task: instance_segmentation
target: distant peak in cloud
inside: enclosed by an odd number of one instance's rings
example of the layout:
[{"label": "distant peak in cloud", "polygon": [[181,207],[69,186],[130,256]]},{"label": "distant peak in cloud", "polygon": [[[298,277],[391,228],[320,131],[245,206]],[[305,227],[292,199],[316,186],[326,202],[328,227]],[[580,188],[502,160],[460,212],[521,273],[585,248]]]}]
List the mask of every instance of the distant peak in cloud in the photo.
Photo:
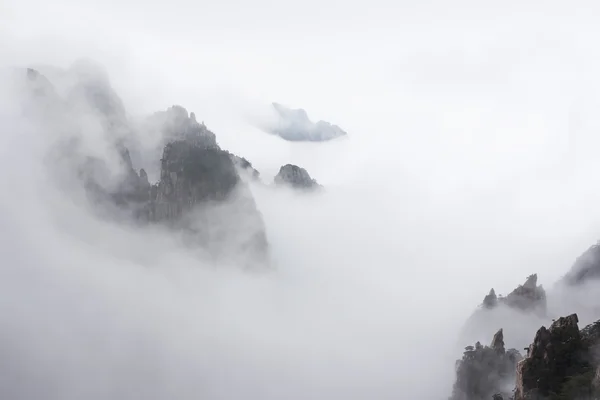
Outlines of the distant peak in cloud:
[{"label": "distant peak in cloud", "polygon": [[580,285],[589,281],[600,281],[600,242],[592,246],[577,258],[571,269],[564,278],[562,282],[573,286]]},{"label": "distant peak in cloud", "polygon": [[276,121],[266,128],[269,132],[289,141],[305,141],[314,142],[327,141],[348,135],[347,133],[338,126],[322,120],[314,123],[309,119],[307,112],[303,109],[295,109],[289,108],[281,104],[275,102],[271,105],[275,113]]},{"label": "distant peak in cloud", "polygon": [[[234,155],[218,146],[216,135],[203,124],[197,122],[195,114],[178,105],[153,114],[140,126],[136,126],[129,120],[121,99],[110,86],[108,79],[88,79],[88,75],[68,72],[76,82],[65,99],[54,94],[51,82],[36,70],[26,69],[26,75],[35,103],[50,101],[64,106],[57,111],[65,120],[72,119],[73,146],[58,146],[58,158],[70,164],[62,173],[75,174],[92,203],[99,212],[113,219],[129,218],[141,225],[158,224],[184,233],[188,242],[219,258],[234,258],[240,256],[245,266],[268,265],[268,247],[263,220],[251,193],[238,172],[248,170],[255,176],[259,174],[246,159]],[[88,116],[99,121],[98,138],[107,144],[107,154],[91,154],[87,148],[76,145],[89,133],[78,119]],[[144,163],[134,163],[131,150],[138,153],[147,153],[145,158],[159,164],[159,181],[151,185]],[[137,146],[139,139],[136,134],[146,135],[154,129],[160,134],[156,152]],[[38,113],[44,126],[51,126],[46,114]],[[110,165],[118,164],[117,173],[111,173]],[[78,70],[88,70],[88,64],[78,65]],[[104,75],[92,68],[92,75]],[[140,173],[133,167],[137,164]]]},{"label": "distant peak in cloud", "polygon": [[509,307],[523,311],[532,311],[539,312],[543,315],[546,310],[546,295],[545,291],[541,285],[537,285],[537,274],[533,274],[527,277],[524,284],[520,285],[505,297],[497,296],[493,287],[485,297],[482,306],[486,309],[493,309],[501,303]]},{"label": "distant peak in cloud", "polygon": [[298,166],[290,164],[286,164],[280,168],[279,172],[274,179],[275,185],[287,185],[297,189],[315,189],[321,187],[315,179],[311,178],[307,170]]}]

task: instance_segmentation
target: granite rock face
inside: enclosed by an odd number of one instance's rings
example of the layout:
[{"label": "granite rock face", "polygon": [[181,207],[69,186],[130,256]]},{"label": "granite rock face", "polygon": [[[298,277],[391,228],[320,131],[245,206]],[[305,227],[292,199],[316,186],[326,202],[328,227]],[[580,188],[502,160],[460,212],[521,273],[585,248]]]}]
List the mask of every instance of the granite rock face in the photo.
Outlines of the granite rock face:
[{"label": "granite rock face", "polygon": [[517,399],[525,399],[548,396],[552,393],[559,393],[566,377],[577,371],[572,370],[581,349],[581,336],[579,331],[577,314],[566,317],[562,317],[553,323],[549,329],[542,327],[536,333],[534,341],[529,347],[527,357],[518,367],[517,392]]},{"label": "granite rock face", "polygon": [[321,187],[309,174],[305,169],[295,165],[288,164],[281,167],[274,180],[276,185],[286,185],[296,189],[315,189]]},{"label": "granite rock face", "polygon": [[490,346],[483,346],[478,342],[473,346],[466,347],[462,359],[457,361],[456,368],[456,381],[453,388],[453,392],[449,400],[485,400],[501,398],[510,395],[510,389],[514,386],[517,364],[522,358],[519,352],[514,349],[505,350],[503,332],[501,328],[494,336]]},{"label": "granite rock face", "polygon": [[549,329],[542,327],[537,331],[533,342],[529,347],[527,357],[518,364],[517,371],[517,379],[515,395],[515,400],[556,400],[560,399],[587,400],[599,399],[600,393],[595,383],[600,359],[598,351],[600,343],[600,321],[587,327],[580,331],[578,327],[578,318],[575,313],[566,317],[562,317],[554,321]]},{"label": "granite rock face", "polygon": [[161,176],[157,186],[157,192],[151,219],[157,221],[177,219],[185,212],[191,209],[198,204],[210,201],[224,201],[239,182],[239,177],[229,154],[217,148],[205,148],[195,146],[183,140],[178,140],[166,145],[161,162]]},{"label": "granite rock face", "polygon": [[269,129],[271,133],[275,134],[288,141],[310,141],[315,142],[332,140],[348,134],[339,127],[322,120],[314,123],[310,120],[305,110],[301,109],[291,109],[277,103],[273,103],[272,106],[277,118],[277,122]]},{"label": "granite rock face", "polygon": [[218,258],[241,259],[244,264],[255,264],[266,263],[268,256],[268,246],[262,217],[247,186],[241,179],[230,153],[224,151],[217,147],[202,147],[184,140],[177,140],[166,145],[161,162],[161,176],[159,182],[152,188],[151,199],[148,209],[148,217],[150,221],[163,223],[187,232],[191,237],[204,244],[208,253]]}]

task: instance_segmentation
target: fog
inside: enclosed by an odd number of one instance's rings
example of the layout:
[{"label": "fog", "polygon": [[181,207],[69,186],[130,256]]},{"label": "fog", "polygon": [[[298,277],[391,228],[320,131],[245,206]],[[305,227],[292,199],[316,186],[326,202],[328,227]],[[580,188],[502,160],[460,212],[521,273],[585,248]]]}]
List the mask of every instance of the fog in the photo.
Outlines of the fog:
[{"label": "fog", "polygon": [[[599,127],[600,51],[597,47],[599,5],[594,2],[509,1],[494,5],[471,1],[390,2],[204,2],[68,1],[8,0],[0,3],[0,61],[3,68],[50,65],[66,69],[78,58],[91,58],[103,65],[132,120],[179,103],[215,132],[220,146],[250,160],[266,184],[250,185],[264,219],[274,268],[270,273],[249,274],[233,265],[213,265],[183,245],[172,232],[106,221],[93,212],[70,180],[60,181],[48,155],[67,130],[61,119],[50,126],[23,118],[19,108],[20,95],[6,78],[0,85],[0,164],[3,176],[0,284],[0,397],[8,399],[437,399],[449,396],[454,377],[454,361],[473,338],[487,343],[492,337],[460,338],[462,326],[492,286],[505,295],[536,271],[547,290],[566,273],[577,256],[600,238]],[[259,130],[256,125],[273,101],[306,109],[312,120],[324,119],[345,129],[349,137],[325,143],[289,143]],[[282,164],[300,164],[326,188],[321,194],[300,194],[268,185]],[[510,315],[482,323],[492,333],[512,321],[519,338],[504,334],[507,346],[520,348],[546,320],[532,320],[525,330],[522,320]],[[581,312],[585,323],[599,317],[581,292],[573,303],[551,300],[551,314]],[[87,150],[103,155],[104,132],[85,130]]]}]

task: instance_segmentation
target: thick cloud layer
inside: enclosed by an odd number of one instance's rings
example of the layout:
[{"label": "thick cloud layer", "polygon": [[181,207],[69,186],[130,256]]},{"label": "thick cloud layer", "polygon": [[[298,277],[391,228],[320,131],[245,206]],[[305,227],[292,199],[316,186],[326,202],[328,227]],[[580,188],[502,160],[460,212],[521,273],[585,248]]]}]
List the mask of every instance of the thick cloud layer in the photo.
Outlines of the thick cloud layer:
[{"label": "thick cloud layer", "polygon": [[[366,16],[360,4],[295,5],[150,3],[55,2],[50,6],[31,0],[0,5],[0,54],[3,67],[50,64],[66,67],[79,57],[92,57],[105,65],[132,118],[182,103],[214,131],[221,146],[249,159],[267,181],[286,163],[300,164],[327,189],[311,196],[259,185],[251,187],[265,222],[276,270],[268,275],[249,275],[229,266],[210,264],[180,244],[178,236],[156,229],[140,229],[104,221],[91,212],[66,180],[59,186],[48,153],[63,133],[62,125],[44,126],[22,117],[15,89],[3,78],[0,99],[0,166],[3,176],[0,288],[0,397],[12,399],[352,399],[443,398],[450,393],[455,358],[460,355],[461,326],[491,287],[505,295],[534,271],[547,288],[567,271],[574,258],[600,237],[598,169],[598,50],[588,45],[600,33],[594,18],[598,5],[582,2],[565,10],[559,2],[511,2],[489,9],[464,0],[451,8],[437,2],[427,8],[382,2]],[[272,100],[300,105],[317,119],[336,121],[351,134],[350,140],[318,144],[290,144],[256,130],[249,121]],[[592,320],[594,312],[581,295],[573,306],[557,300],[555,313],[583,312]],[[103,155],[103,136],[91,126],[85,133],[87,148]],[[526,338],[511,339],[507,325],[506,346],[519,347]],[[348,36],[326,34],[335,28]]]}]

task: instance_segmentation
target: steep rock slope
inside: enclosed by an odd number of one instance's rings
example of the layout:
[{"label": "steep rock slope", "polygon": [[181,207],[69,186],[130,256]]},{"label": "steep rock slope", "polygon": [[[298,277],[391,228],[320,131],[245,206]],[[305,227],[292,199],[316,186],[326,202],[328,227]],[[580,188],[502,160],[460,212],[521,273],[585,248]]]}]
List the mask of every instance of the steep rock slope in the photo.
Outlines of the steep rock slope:
[{"label": "steep rock slope", "polygon": [[555,320],[549,328],[541,327],[537,332],[533,342],[529,347],[527,357],[518,364],[517,371],[517,376],[515,400],[565,400],[569,399],[586,400],[594,400],[600,397],[600,390],[598,379],[600,360],[600,321],[586,327],[580,331],[578,327],[578,318],[575,314]]},{"label": "steep rock slope", "polygon": [[232,155],[216,146],[205,146],[202,141],[192,137],[192,141],[178,140],[166,144],[161,162],[161,174],[159,182],[152,187],[147,217],[149,221],[164,223],[172,227],[183,229],[204,244],[210,254],[220,257],[238,256],[246,261],[256,264],[266,262],[268,250],[264,224],[261,215],[247,186],[241,179]]}]

